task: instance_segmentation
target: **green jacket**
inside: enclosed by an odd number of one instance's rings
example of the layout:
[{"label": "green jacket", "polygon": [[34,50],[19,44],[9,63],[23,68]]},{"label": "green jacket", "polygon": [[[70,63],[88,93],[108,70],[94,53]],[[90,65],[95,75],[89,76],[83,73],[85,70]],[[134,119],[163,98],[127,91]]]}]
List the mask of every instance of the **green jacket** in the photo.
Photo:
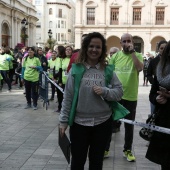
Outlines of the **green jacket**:
[{"label": "green jacket", "polygon": [[[81,64],[72,64],[72,73],[71,73],[74,78],[74,95],[73,99],[70,113],[69,117],[69,121],[68,123],[71,127],[74,121],[76,110],[77,106],[78,98],[80,83],[85,71],[85,66],[84,66]],[[117,102],[113,101],[106,101],[110,106],[114,112],[113,116],[112,116],[114,120],[117,120],[124,117],[125,116],[129,113],[129,111]],[[105,75],[106,87],[109,84],[111,79],[112,79],[114,67],[113,65],[107,65],[105,68]]]}]

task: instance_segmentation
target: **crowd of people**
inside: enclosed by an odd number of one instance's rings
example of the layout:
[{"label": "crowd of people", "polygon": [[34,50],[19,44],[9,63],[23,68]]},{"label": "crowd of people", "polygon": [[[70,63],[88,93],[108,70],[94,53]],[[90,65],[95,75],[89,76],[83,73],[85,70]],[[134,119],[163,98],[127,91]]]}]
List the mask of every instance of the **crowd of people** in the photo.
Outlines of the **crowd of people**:
[{"label": "crowd of people", "polygon": [[[27,103],[24,109],[32,108],[37,111],[37,103],[39,96],[38,90],[39,88],[39,75],[40,71],[48,72],[49,77],[56,82],[64,89],[67,78],[67,71],[68,65],[70,61],[70,57],[72,56],[73,50],[71,46],[63,47],[65,46],[59,46],[54,50],[49,49],[45,52],[42,48],[28,47],[18,48],[15,50],[5,47],[0,48],[0,90],[2,90],[4,82],[8,85],[8,92],[11,92],[12,86],[17,85],[19,89],[25,89],[25,94]],[[59,90],[51,83],[51,98],[48,100],[54,100],[55,91],[56,93],[57,91],[58,107],[57,112],[60,112],[63,98],[63,93]]]},{"label": "crowd of people", "polygon": [[[39,80],[39,71],[47,71],[49,78],[54,81],[64,90],[64,94],[51,83],[51,97],[49,100],[53,101],[57,92],[58,107],[57,112],[59,112],[59,132],[62,137],[68,126],[70,127],[71,155],[72,155],[71,166],[71,170],[83,170],[88,154],[89,160],[89,170],[102,170],[104,156],[109,156],[109,150],[112,133],[119,132],[121,123],[118,121],[113,121],[112,116],[113,113],[108,101],[113,101],[118,102],[127,109],[130,113],[124,117],[129,120],[135,120],[138,95],[139,78],[139,74],[143,69],[144,77],[143,86],[148,86],[148,81],[152,84],[149,96],[151,104],[151,114],[157,113],[155,124],[162,127],[170,128],[170,118],[169,114],[170,94],[170,42],[162,41],[158,42],[158,56],[154,57],[150,56],[149,59],[143,58],[142,54],[135,51],[133,39],[132,35],[126,33],[121,36],[120,42],[122,50],[115,47],[110,48],[110,57],[107,56],[106,39],[98,32],[95,32],[82,35],[81,49],[74,51],[71,46],[59,46],[54,50],[49,50],[45,55],[41,47],[36,50],[32,47],[25,47],[21,49],[14,55],[10,49],[6,48],[1,48],[0,55],[0,70],[1,88],[3,87],[3,80],[7,83],[10,92],[12,85],[18,83],[19,87],[25,86],[26,99],[27,103],[25,109],[32,108],[37,111],[38,90]],[[146,156],[151,161],[161,165],[162,170],[169,170],[170,152],[170,135],[157,132],[153,132]],[[131,163],[136,160],[135,156],[132,151],[134,126],[124,122],[125,134],[124,138],[123,155]],[[109,75],[109,82],[105,81]]]}]

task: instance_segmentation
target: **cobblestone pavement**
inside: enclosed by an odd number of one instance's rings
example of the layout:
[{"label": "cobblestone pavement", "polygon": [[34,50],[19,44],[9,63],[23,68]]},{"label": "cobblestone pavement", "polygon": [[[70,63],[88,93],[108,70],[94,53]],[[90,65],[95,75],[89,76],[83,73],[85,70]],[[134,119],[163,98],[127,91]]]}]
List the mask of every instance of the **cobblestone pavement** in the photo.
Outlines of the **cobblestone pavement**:
[{"label": "cobblestone pavement", "polygon": [[[58,113],[53,111],[57,108],[56,100],[52,101],[49,106],[48,110],[43,109],[43,103],[40,99],[38,102],[38,110],[28,109],[24,109],[26,102],[23,92],[23,90],[17,90],[15,85],[11,92],[7,92],[7,90],[5,87],[0,94],[0,170],[66,170],[70,169],[58,145]],[[110,153],[110,157],[105,159],[104,162],[103,170],[160,170],[159,166],[149,161],[145,158],[145,154],[147,149],[147,142],[140,138],[138,134],[141,128],[136,126],[135,125],[133,150],[135,154],[136,158],[136,162],[131,163],[126,160],[123,156],[124,130],[123,124],[122,124],[120,132],[113,134],[112,139]],[[151,86],[145,87],[142,86],[142,74],[140,74],[139,98],[138,103],[136,120],[144,123],[150,111],[150,106],[148,98],[148,94]],[[88,160],[86,164],[86,169],[88,169]]]}]

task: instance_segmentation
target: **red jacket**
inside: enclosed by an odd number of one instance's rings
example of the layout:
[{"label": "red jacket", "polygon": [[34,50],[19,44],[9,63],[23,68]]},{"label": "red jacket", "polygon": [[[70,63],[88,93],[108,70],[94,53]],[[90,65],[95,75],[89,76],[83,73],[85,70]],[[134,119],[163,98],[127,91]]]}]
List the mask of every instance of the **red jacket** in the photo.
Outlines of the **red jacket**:
[{"label": "red jacket", "polygon": [[72,63],[75,63],[75,61],[78,56],[79,52],[75,52],[77,53],[72,54],[72,56],[71,56],[69,64],[67,68],[67,71],[68,73],[72,65]]}]

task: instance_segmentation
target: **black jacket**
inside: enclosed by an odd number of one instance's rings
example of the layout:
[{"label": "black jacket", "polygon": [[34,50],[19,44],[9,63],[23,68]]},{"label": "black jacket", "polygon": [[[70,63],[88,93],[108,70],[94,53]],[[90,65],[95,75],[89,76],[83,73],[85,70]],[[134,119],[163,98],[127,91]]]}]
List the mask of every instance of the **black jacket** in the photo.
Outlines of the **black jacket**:
[{"label": "black jacket", "polygon": [[[151,161],[161,165],[169,165],[170,161],[170,135],[168,134],[158,132],[154,131],[149,145],[148,150],[146,154],[146,158],[147,158]],[[169,110],[170,102],[170,98],[168,98],[166,103],[164,104],[159,104],[156,102],[157,92],[159,89],[159,84],[157,80],[157,78],[155,75],[153,82],[149,97],[151,102],[155,104],[156,108],[157,113],[158,111],[158,116],[157,116],[155,121],[155,125],[162,127],[164,127],[170,129],[170,108]]]},{"label": "black jacket", "polygon": [[[48,63],[46,57],[43,55],[38,55],[36,56],[40,59],[41,65],[43,69],[43,71],[47,71],[48,67]],[[46,66],[43,66],[44,61],[46,64]]]},{"label": "black jacket", "polygon": [[153,83],[153,79],[156,74],[156,68],[160,60],[160,55],[157,56],[153,59],[151,60],[148,66],[147,73],[147,77],[150,83],[152,84]]}]

